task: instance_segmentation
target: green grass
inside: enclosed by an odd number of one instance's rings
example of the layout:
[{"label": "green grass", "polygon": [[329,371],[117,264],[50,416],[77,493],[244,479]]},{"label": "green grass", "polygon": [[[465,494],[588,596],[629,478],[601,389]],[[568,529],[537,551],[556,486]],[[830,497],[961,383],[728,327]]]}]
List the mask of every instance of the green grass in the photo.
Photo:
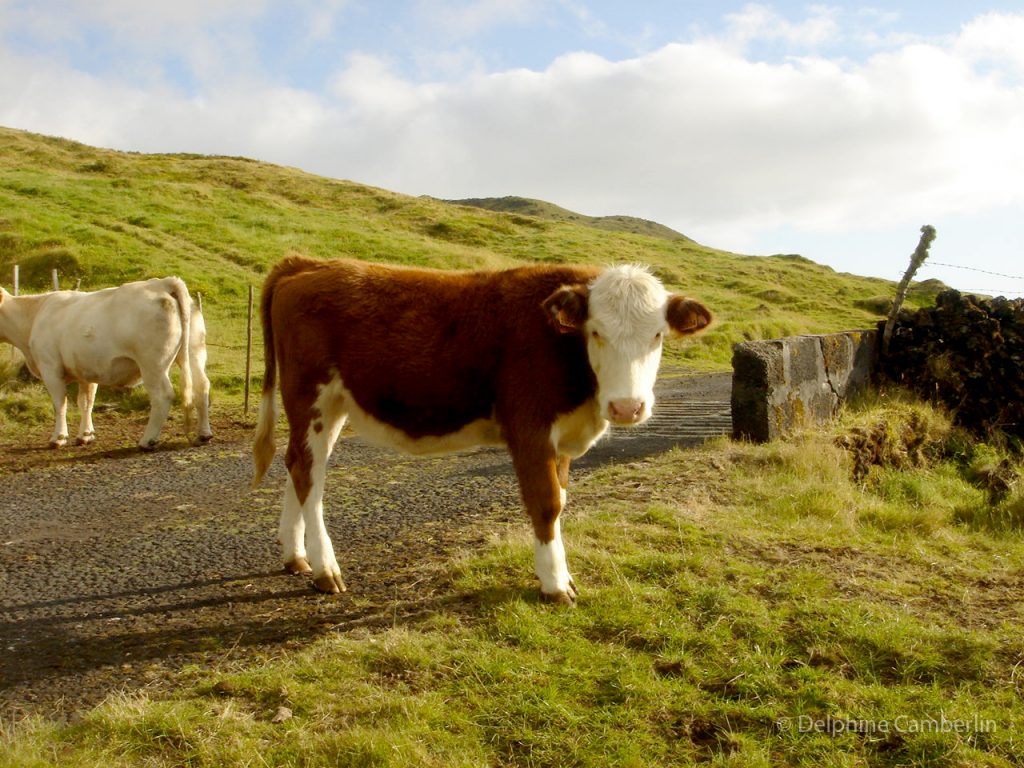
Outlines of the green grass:
[{"label": "green grass", "polygon": [[[661,766],[711,764],[727,766],[1019,766],[1024,722],[1020,590],[1024,543],[1017,526],[963,523],[959,511],[983,506],[986,492],[972,483],[969,452],[991,449],[965,444],[943,416],[899,397],[884,397],[839,420],[830,430],[806,433],[794,443],[755,446],[725,442],[601,470],[572,488],[564,529],[573,573],[583,591],[575,611],[541,605],[527,573],[531,550],[525,525],[497,535],[486,549],[443,566],[452,600],[427,618],[323,637],[300,651],[222,669],[186,669],[180,689],[161,700],[116,696],[72,726],[32,721],[8,727],[5,766],[247,766],[251,765],[440,766]],[[837,439],[881,416],[914,423],[924,414],[937,443],[917,467],[874,466],[855,482],[850,458]],[[292,717],[272,722],[283,706]],[[1021,505],[1019,488],[1009,502]]]}]

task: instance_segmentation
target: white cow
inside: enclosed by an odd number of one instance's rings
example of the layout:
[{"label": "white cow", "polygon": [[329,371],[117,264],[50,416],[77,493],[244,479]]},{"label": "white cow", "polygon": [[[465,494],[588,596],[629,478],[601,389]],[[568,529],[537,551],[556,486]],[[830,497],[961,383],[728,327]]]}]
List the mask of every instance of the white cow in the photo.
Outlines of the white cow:
[{"label": "white cow", "polygon": [[55,424],[49,445],[54,448],[66,445],[68,437],[66,414],[66,383],[78,381],[78,404],[82,416],[75,444],[88,444],[95,439],[91,414],[97,386],[131,387],[143,382],[150,399],[150,418],[138,446],[143,450],[154,449],[175,397],[168,370],[175,361],[180,367],[186,433],[192,429],[193,386],[198,417],[198,442],[207,442],[212,436],[209,420],[209,381],[205,373],[206,353],[206,329],[201,312],[192,301],[185,283],[175,276],[136,282],[92,292],[62,291],[15,297],[0,288],[0,340],[13,344],[24,354],[29,370],[43,381],[54,404]]}]

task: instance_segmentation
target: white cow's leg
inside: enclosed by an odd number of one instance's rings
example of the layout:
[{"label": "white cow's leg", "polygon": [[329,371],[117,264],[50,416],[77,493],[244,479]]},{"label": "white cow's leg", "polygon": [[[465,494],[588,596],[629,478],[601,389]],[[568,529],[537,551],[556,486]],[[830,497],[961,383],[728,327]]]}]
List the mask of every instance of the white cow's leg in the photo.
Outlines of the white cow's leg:
[{"label": "white cow's leg", "polygon": [[53,403],[55,419],[54,428],[49,441],[50,448],[58,448],[66,445],[68,437],[68,430],[66,417],[67,413],[66,384],[61,375],[48,374],[44,372],[42,378]]},{"label": "white cow's leg", "polygon": [[86,445],[91,443],[96,439],[92,419],[92,411],[97,389],[97,383],[80,383],[77,401],[80,414],[80,424],[76,441],[76,445]]},{"label": "white cow's leg", "polygon": [[156,445],[159,439],[161,431],[170,411],[174,395],[173,387],[165,369],[158,372],[148,374],[143,371],[143,382],[150,400],[150,416],[145,430],[139,444],[140,448],[145,451],[152,450]]},{"label": "white cow's leg", "polygon": [[198,418],[198,430],[197,441],[201,443],[208,442],[213,437],[209,416],[209,404],[210,382],[205,372],[206,357],[205,342],[202,349],[193,351],[191,360],[194,400]]}]

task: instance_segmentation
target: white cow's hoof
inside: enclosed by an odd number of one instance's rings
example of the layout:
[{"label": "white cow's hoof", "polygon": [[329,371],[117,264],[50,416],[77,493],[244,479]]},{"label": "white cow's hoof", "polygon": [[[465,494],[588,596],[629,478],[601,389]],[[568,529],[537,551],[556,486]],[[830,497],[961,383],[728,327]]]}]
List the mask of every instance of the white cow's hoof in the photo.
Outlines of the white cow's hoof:
[{"label": "white cow's hoof", "polygon": [[195,442],[196,445],[203,445],[209,442],[213,439],[212,433],[207,435],[200,434],[197,438]]},{"label": "white cow's hoof", "polygon": [[50,440],[49,445],[50,449],[55,449],[65,447],[67,443],[67,437],[65,436],[58,437],[60,438]]},{"label": "white cow's hoof", "polygon": [[88,432],[76,438],[75,444],[79,446],[83,446],[91,444],[95,441],[95,434],[92,432]]},{"label": "white cow's hoof", "polygon": [[305,557],[296,557],[285,563],[284,568],[285,572],[291,574],[312,574],[313,571]]},{"label": "white cow's hoof", "polygon": [[147,442],[143,442],[139,444],[140,450],[147,453],[155,450],[159,440],[154,439]]},{"label": "white cow's hoof", "polygon": [[317,591],[328,594],[336,594],[347,591],[347,588],[339,574],[327,573],[317,577],[313,581],[313,586]]}]

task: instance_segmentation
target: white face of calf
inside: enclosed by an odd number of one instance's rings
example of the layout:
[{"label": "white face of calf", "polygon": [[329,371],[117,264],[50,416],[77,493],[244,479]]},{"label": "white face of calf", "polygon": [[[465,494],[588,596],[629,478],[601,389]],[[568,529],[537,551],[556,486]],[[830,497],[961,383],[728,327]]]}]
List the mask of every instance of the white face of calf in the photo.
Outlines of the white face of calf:
[{"label": "white face of calf", "polygon": [[704,329],[711,321],[711,313],[697,301],[668,293],[657,279],[645,268],[637,266],[620,266],[607,269],[588,286],[567,286],[554,293],[544,304],[555,324],[562,333],[580,333],[585,337],[590,365],[596,377],[598,406],[603,417],[616,424],[631,425],[642,423],[650,417],[654,400],[653,389],[660,361],[665,333],[689,335]]}]

